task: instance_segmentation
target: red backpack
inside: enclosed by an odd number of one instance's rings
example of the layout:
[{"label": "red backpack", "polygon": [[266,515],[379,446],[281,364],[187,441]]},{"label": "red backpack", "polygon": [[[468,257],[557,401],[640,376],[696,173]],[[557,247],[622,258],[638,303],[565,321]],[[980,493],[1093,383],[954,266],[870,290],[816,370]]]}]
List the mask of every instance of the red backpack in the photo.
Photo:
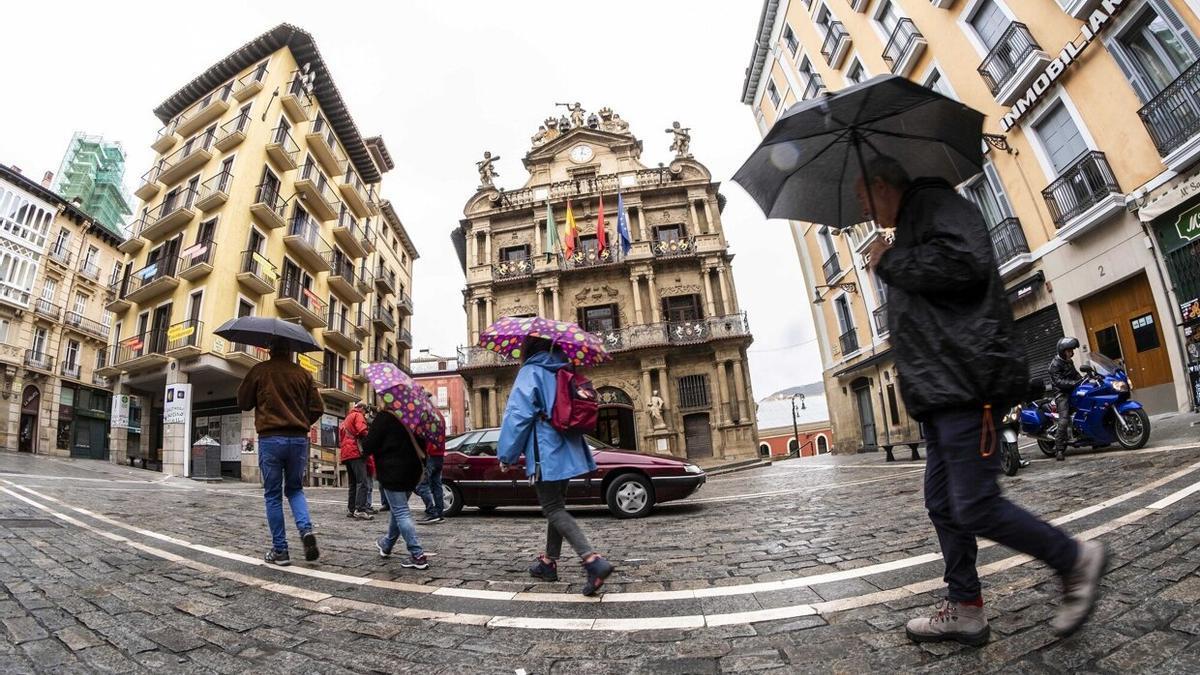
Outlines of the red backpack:
[{"label": "red backpack", "polygon": [[594,433],[598,420],[598,399],[596,391],[591,381],[569,367],[563,367],[556,372],[556,397],[549,421],[554,428],[560,432]]}]

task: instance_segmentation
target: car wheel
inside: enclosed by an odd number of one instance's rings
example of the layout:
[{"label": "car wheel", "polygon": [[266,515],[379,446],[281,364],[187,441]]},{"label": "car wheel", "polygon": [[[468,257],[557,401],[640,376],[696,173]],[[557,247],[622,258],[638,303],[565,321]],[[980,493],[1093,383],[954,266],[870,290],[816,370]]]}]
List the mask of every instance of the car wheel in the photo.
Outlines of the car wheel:
[{"label": "car wheel", "polygon": [[443,514],[446,516],[456,516],[462,511],[463,503],[461,492],[457,486],[450,482],[442,482],[444,507]]},{"label": "car wheel", "polygon": [[629,473],[619,476],[610,483],[606,493],[606,499],[610,513],[619,518],[636,518],[645,516],[652,510],[654,503],[653,489],[648,478],[640,474]]},{"label": "car wheel", "polygon": [[494,512],[498,507],[495,505],[480,505],[477,507],[479,511],[486,513]]},{"label": "car wheel", "polygon": [[1038,439],[1037,442],[1039,449],[1048,457],[1052,458],[1056,455],[1054,448],[1054,440]]}]

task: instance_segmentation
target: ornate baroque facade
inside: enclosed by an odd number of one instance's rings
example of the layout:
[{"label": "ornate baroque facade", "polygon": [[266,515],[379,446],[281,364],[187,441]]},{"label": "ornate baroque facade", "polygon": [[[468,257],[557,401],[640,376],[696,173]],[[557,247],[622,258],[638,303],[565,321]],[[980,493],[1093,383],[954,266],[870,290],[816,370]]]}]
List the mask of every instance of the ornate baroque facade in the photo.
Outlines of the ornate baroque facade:
[{"label": "ornate baroque facade", "polygon": [[[453,237],[467,281],[464,296],[469,345],[477,344],[480,331],[499,317],[537,315],[575,321],[601,336],[613,354],[613,361],[589,372],[603,400],[597,436],[621,448],[704,460],[754,456],[756,430],[746,350],[752,340],[746,316],[739,308],[721,217],[724,200],[708,169],[689,154],[689,130],[673,125],[672,162],[652,169],[641,163],[642,145],[619,115],[606,108],[588,115],[575,103],[561,119],[547,118],[522,161],[530,176],[519,190],[494,187],[496,157],[487,154],[479,165],[481,185],[465,206],[465,216]],[[467,383],[475,428],[498,426],[517,366],[473,346],[462,349],[458,366]],[[572,208],[580,238],[571,256],[548,240],[548,206],[565,246],[567,209]],[[623,252],[618,231],[618,190],[628,213],[629,250]],[[596,236],[602,199],[609,247],[602,250]]]}]

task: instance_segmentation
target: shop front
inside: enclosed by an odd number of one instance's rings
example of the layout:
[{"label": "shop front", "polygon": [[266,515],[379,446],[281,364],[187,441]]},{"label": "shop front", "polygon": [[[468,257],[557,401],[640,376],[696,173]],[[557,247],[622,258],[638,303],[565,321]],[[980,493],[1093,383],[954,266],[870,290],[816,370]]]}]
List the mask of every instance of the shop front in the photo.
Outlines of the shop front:
[{"label": "shop front", "polygon": [[243,418],[235,399],[225,399],[200,402],[194,402],[192,408],[191,443],[194,444],[202,438],[207,436],[220,444],[221,464],[221,476],[241,480],[242,468],[241,456],[245,442],[243,438],[251,435],[243,433],[242,423]]},{"label": "shop front", "polygon": [[60,393],[59,413],[56,448],[68,451],[72,458],[108,460],[110,455],[109,438],[110,412],[112,395],[108,391],[64,384]]},{"label": "shop front", "polygon": [[1177,322],[1183,337],[1191,406],[1193,410],[1200,410],[1200,198],[1195,198],[1154,220],[1153,224],[1178,305],[1178,314],[1172,317],[1172,324]]}]

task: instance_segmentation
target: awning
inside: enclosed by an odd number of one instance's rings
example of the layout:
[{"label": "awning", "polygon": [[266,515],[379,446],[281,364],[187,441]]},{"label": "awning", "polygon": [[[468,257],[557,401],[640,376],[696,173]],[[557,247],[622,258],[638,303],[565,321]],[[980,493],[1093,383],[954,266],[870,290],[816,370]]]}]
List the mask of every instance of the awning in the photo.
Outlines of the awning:
[{"label": "awning", "polygon": [[1006,294],[1010,303],[1025,299],[1031,295],[1041,286],[1045,283],[1044,272],[1039,269],[1035,274],[1007,289]]},{"label": "awning", "polygon": [[851,374],[867,367],[872,366],[890,356],[891,349],[889,348],[873,355],[863,360],[846,367],[834,373],[833,377],[841,377],[845,375]]},{"label": "awning", "polygon": [[1137,209],[1139,221],[1149,222],[1163,215],[1192,198],[1200,195],[1200,168],[1192,172],[1176,177],[1165,184],[1141,197],[1135,198],[1130,207]]}]

